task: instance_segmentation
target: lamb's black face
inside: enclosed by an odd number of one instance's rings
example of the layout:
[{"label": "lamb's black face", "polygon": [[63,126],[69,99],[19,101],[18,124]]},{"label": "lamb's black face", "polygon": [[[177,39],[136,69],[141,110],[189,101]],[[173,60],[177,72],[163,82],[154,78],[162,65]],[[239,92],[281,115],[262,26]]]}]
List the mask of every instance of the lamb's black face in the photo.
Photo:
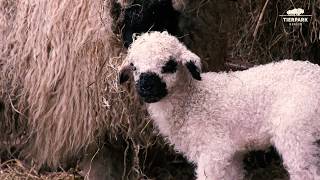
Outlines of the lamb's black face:
[{"label": "lamb's black face", "polygon": [[141,73],[141,76],[140,74],[139,79],[136,84],[136,89],[138,93],[143,100],[148,103],[154,103],[159,101],[168,94],[166,83],[162,81],[160,77],[155,73],[149,72],[145,73]]}]

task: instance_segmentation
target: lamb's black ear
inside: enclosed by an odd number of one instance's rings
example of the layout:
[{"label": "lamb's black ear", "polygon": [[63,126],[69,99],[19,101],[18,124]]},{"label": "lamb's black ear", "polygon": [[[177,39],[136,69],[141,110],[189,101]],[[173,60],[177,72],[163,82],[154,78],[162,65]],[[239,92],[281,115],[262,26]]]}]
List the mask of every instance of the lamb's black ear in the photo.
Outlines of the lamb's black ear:
[{"label": "lamb's black ear", "polygon": [[199,81],[201,81],[201,75],[200,77],[201,72],[200,68],[198,66],[197,67],[193,61],[187,61],[186,64],[185,64],[191,74],[191,76],[195,79]]},{"label": "lamb's black ear", "polygon": [[193,78],[200,81],[201,79],[201,71],[200,67],[199,67],[192,61],[187,61],[185,64],[187,68],[191,74]]},{"label": "lamb's black ear", "polygon": [[119,76],[119,83],[122,84],[128,80],[129,79],[132,72],[132,65],[125,65],[120,69]]},{"label": "lamb's black ear", "polygon": [[191,74],[193,78],[200,81],[201,79],[201,62],[200,57],[199,57],[195,54],[188,50],[187,50],[184,46],[182,50],[184,51],[180,56],[181,61],[184,66],[186,66],[186,67]]}]

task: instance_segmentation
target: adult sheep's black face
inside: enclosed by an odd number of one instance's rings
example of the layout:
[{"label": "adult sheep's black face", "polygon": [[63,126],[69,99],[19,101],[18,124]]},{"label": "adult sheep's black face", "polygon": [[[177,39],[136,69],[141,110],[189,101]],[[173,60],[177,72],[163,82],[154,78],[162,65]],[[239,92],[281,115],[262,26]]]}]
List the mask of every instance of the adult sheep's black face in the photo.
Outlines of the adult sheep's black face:
[{"label": "adult sheep's black face", "polygon": [[119,80],[121,84],[128,80],[132,76],[135,82],[136,91],[143,100],[148,103],[154,103],[160,101],[169,95],[174,93],[178,89],[182,87],[187,83],[193,80],[201,80],[200,58],[190,51],[173,36],[170,35],[166,32],[153,32],[151,33],[146,33],[139,37],[133,43],[129,49],[126,59],[127,64],[125,64],[121,67]]},{"label": "adult sheep's black face", "polygon": [[122,35],[125,47],[129,47],[133,40],[133,33],[142,33],[150,31],[167,31],[172,34],[178,35],[178,21],[179,13],[173,8],[171,0],[135,0],[132,4],[125,9],[124,16],[124,26],[122,30]]}]

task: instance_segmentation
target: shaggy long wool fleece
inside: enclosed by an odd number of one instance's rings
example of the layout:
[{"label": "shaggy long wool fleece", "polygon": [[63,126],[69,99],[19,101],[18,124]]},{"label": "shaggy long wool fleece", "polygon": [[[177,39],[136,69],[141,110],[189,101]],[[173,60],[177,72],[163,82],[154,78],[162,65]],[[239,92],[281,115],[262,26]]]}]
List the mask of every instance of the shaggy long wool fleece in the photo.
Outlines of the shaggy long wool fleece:
[{"label": "shaggy long wool fleece", "polygon": [[9,0],[0,0],[0,47],[1,81],[1,99],[5,108],[5,117],[1,117],[0,128],[0,150],[13,146],[22,150],[21,156],[31,160],[40,165],[47,165],[51,167],[56,167],[67,162],[75,157],[80,157],[85,148],[104,134],[108,126],[116,126],[117,122],[121,122],[117,109],[125,106],[121,100],[116,85],[117,66],[121,63],[122,59],[118,58],[121,46],[111,30],[112,19],[109,13],[111,5],[109,1],[71,0],[65,0],[61,1],[51,0],[40,1],[36,0],[17,1]]},{"label": "shaggy long wool fleece", "polygon": [[[285,166],[289,173],[291,179],[296,180],[306,179],[315,180],[320,178],[319,169],[319,154],[317,141],[320,137],[320,101],[320,66],[307,62],[287,60],[266,65],[258,66],[242,72],[218,73],[201,73],[202,81],[194,80],[189,72],[190,68],[186,68],[187,62],[192,62],[200,68],[200,58],[191,52],[174,37],[165,32],[152,32],[140,36],[130,47],[126,60],[132,67],[134,80],[137,84],[143,73],[155,73],[166,85],[169,94],[157,102],[147,104],[149,113],[162,134],[167,137],[177,150],[181,151],[192,161],[198,163],[197,174],[199,180],[229,180],[242,179],[244,175],[242,164],[242,154],[253,149],[263,149],[273,144],[282,156]],[[163,73],[162,68],[166,62],[173,59],[179,64],[176,73]]]}]

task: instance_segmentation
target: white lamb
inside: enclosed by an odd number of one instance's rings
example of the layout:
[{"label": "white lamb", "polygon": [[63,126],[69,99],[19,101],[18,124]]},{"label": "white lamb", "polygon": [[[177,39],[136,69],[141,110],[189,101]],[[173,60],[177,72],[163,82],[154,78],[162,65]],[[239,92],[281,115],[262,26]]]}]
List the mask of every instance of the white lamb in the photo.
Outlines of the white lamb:
[{"label": "white lamb", "polygon": [[283,158],[283,162],[292,180],[320,180],[319,168],[319,152],[318,141],[320,137],[320,66],[307,62],[287,60],[276,63],[258,66],[242,72],[204,73],[200,74],[200,60],[198,56],[191,52],[174,37],[165,32],[152,32],[143,34],[134,41],[129,50],[126,60],[127,64],[123,66],[120,72],[120,83],[127,81],[132,71],[138,94],[147,103],[148,111],[162,134],[167,137],[177,150],[184,153],[189,159],[197,164],[197,180],[236,180],[244,178],[244,172],[242,164],[242,155],[252,149],[263,149],[273,144]]}]

